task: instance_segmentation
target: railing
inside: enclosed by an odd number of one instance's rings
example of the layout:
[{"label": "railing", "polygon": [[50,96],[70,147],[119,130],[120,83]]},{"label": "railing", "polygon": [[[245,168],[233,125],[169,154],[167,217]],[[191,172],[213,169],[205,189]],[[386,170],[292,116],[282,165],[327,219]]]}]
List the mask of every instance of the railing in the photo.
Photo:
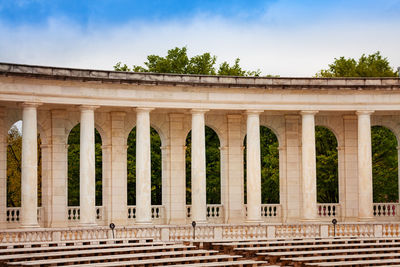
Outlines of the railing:
[{"label": "railing", "polygon": [[[223,205],[221,204],[207,204],[206,207],[206,214],[207,222],[212,223],[222,223],[224,219],[223,210]],[[191,211],[192,207],[191,205],[186,205],[186,217],[189,222],[191,220],[192,210]]]},{"label": "railing", "polygon": [[327,219],[334,218],[339,218],[340,216],[341,208],[339,203],[318,203],[317,206],[317,214],[319,218],[323,218]]},{"label": "railing", "polygon": [[[69,222],[79,222],[80,220],[80,207],[78,206],[69,206],[67,210],[67,218]],[[96,206],[96,219],[97,221],[101,221],[103,220],[103,216],[104,210],[103,206]]]},{"label": "railing", "polygon": [[[6,210],[6,219],[7,223],[18,223],[20,222],[21,208],[19,207],[7,207]],[[38,222],[41,222],[42,212],[42,207],[38,207],[37,210]]]},{"label": "railing", "polygon": [[399,212],[399,203],[374,203],[373,206],[373,213],[374,217],[386,217],[384,218],[391,217],[396,217],[400,215]]},{"label": "railing", "polygon": [[[281,205],[279,204],[261,204],[261,208],[260,213],[261,211],[261,217],[263,221],[268,222],[280,222],[281,220],[282,215],[281,210]],[[245,215],[247,218],[247,204],[244,205],[245,209]]]},{"label": "railing", "polygon": [[[165,217],[165,209],[163,205],[152,205],[151,208],[152,217],[152,221],[155,223],[164,223]],[[128,221],[133,221],[133,223],[136,219],[136,206],[132,205],[130,207],[129,205],[127,211]]]}]

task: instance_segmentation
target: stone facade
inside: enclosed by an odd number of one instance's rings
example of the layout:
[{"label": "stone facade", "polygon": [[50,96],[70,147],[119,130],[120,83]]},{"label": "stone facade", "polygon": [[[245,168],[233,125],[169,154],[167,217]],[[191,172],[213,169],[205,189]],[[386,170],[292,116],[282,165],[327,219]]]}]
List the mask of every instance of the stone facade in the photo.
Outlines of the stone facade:
[{"label": "stone facade", "polygon": [[[232,77],[155,74],[69,69],[9,64],[0,64],[0,227],[64,227],[76,225],[106,225],[113,222],[119,225],[146,224],[186,224],[192,220],[234,224],[267,222],[276,223],[288,223],[324,221],[337,217],[341,221],[373,221],[370,125],[381,125],[391,129],[399,139],[400,133],[400,80],[395,78],[352,79]],[[326,126],[334,133],[338,142],[339,204],[330,206],[338,209],[336,214],[324,217],[319,214],[316,198],[315,149],[314,125]],[[261,204],[259,125],[269,127],[277,136],[279,143],[280,197],[279,206]],[[12,211],[6,207],[6,175],[7,132],[17,120],[23,120],[22,185],[22,204],[18,212],[18,223],[11,223]],[[81,193],[80,219],[76,220],[70,218],[71,209],[67,206],[67,143],[69,132],[77,123],[81,123]],[[219,137],[221,156],[221,203],[218,207],[207,205],[205,198],[205,162],[204,125],[213,129]],[[159,133],[162,145],[162,207],[152,207],[150,201],[150,178],[149,139],[150,125]],[[127,207],[127,139],[130,131],[137,126],[137,207]],[[103,167],[103,206],[96,208],[94,201],[94,127],[98,130],[102,139]],[[185,202],[185,139],[192,128],[192,204],[189,215]],[[36,131],[40,134],[42,142],[42,206],[37,213],[36,192]],[[243,175],[243,142],[247,134],[248,185],[247,208],[244,204]],[[134,211],[136,217],[133,221],[129,214]],[[211,210],[217,210],[216,214],[210,215]],[[270,210],[261,214],[260,209]]]}]

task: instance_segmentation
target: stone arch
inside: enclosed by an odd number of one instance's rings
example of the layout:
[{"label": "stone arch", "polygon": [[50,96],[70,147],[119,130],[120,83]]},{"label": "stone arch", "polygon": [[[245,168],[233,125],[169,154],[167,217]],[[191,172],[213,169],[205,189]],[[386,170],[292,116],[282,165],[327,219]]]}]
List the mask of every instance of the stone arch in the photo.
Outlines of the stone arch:
[{"label": "stone arch", "polygon": [[[152,205],[162,205],[162,159],[161,146],[166,142],[165,137],[159,127],[156,126],[151,123],[150,133],[151,143],[150,141],[151,151],[151,184],[152,188],[151,193]],[[131,130],[126,138],[127,148],[127,197],[128,205],[136,205],[136,125],[131,128]]]},{"label": "stone arch", "polygon": [[[220,152],[221,142],[220,138],[218,134],[213,128],[207,125],[205,126],[206,156],[206,194],[207,204],[221,204],[221,157]],[[186,202],[187,204],[191,203],[191,130],[189,130],[187,134],[185,139],[186,147],[185,165],[186,169]],[[207,143],[207,138],[209,140]],[[215,145],[218,143],[218,146]]]},{"label": "stone arch", "polygon": [[317,187],[317,203],[339,203],[339,175],[338,143],[337,135],[328,127],[320,125],[316,125],[315,128],[316,161]]},{"label": "stone arch", "polygon": [[373,199],[374,203],[399,202],[398,163],[398,135],[389,127],[381,125],[373,125],[371,128],[372,163],[373,181]]},{"label": "stone arch", "polygon": [[[279,149],[280,144],[278,135],[276,130],[271,127],[267,126],[263,125],[260,125],[260,149],[261,171],[261,198],[262,204],[275,204],[280,203],[280,190]],[[246,167],[247,163],[246,154],[247,151],[246,146],[246,141],[247,135],[245,135],[243,140],[243,144],[244,150],[243,149],[244,175],[244,200],[247,204],[247,186]]]},{"label": "stone arch", "polygon": [[[7,139],[7,143],[6,160],[7,176],[6,180],[7,187],[6,192],[7,190],[6,200],[7,206],[16,207],[21,205],[21,170],[22,148],[22,128],[20,130],[16,124],[20,122],[22,127],[22,121],[21,119],[11,124],[6,133]],[[37,149],[38,155],[38,186],[37,191],[38,189],[38,206],[41,206],[42,200],[42,184],[41,180],[42,174],[42,161],[41,144],[42,140],[41,136],[39,132],[39,123],[38,126],[38,145]]]},{"label": "stone arch", "polygon": [[[67,164],[67,200],[68,206],[78,206],[80,199],[80,190],[79,186],[80,180],[80,166],[79,162],[80,158],[80,122],[78,122],[71,128],[66,128],[68,134],[66,136],[67,139],[66,142],[68,146],[67,157],[68,157]],[[102,205],[103,199],[103,194],[102,190],[103,184],[103,151],[102,146],[104,142],[105,133],[104,133],[103,129],[99,130],[95,123],[95,159],[96,199],[96,206]],[[103,137],[100,132],[101,130],[103,133]]]}]

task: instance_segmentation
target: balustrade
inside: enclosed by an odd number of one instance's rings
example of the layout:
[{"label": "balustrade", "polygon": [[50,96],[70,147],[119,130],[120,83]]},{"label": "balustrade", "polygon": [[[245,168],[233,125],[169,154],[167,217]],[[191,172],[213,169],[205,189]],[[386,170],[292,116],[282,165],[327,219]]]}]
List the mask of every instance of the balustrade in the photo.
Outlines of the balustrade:
[{"label": "balustrade", "polygon": [[[281,205],[279,204],[261,204],[261,217],[263,221],[268,222],[280,222],[282,214],[281,211]],[[245,216],[247,216],[247,205],[244,205],[245,209]]]},{"label": "balustrade", "polygon": [[[19,207],[7,207],[6,210],[6,219],[7,223],[19,223],[20,221],[21,212],[21,208]],[[42,207],[38,207],[37,210],[38,222],[41,222],[42,212]]]},{"label": "balustrade", "polygon": [[[155,223],[164,223],[165,217],[165,209],[163,205],[152,205],[151,208],[151,213],[152,221]],[[131,221],[135,221],[136,219],[136,213],[137,211],[136,206],[132,205],[130,206],[128,206],[127,212],[128,220]]]},{"label": "balustrade", "polygon": [[399,216],[399,204],[397,203],[374,203],[373,206],[373,213],[375,217],[394,217]]},{"label": "balustrade", "polygon": [[[69,222],[79,222],[80,220],[80,207],[78,206],[69,206],[67,210],[67,218]],[[103,206],[96,206],[96,220],[98,221],[102,221],[103,219],[103,210],[104,210]]]},{"label": "balustrade", "polygon": [[[214,223],[222,223],[224,219],[223,212],[223,205],[221,204],[207,204],[206,209],[206,214],[207,222]],[[186,205],[186,216],[189,222],[191,219],[191,205]]]},{"label": "balustrade", "polygon": [[318,217],[323,218],[338,218],[340,217],[340,213],[341,207],[340,209],[340,204],[336,203],[318,203],[317,205],[317,209]]}]

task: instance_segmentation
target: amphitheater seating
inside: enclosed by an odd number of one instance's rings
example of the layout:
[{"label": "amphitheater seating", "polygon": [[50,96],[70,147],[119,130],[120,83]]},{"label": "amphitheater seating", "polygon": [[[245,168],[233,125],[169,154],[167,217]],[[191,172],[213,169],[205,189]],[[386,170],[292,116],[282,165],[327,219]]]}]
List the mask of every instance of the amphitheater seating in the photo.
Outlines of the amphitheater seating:
[{"label": "amphitheater seating", "polygon": [[81,241],[67,243],[39,242],[28,244],[0,244],[0,266],[68,266],[72,267],[97,266],[101,267],[124,266],[167,266],[171,267],[196,266],[214,267],[221,266],[268,266],[272,267],[283,266],[383,266],[400,266],[400,238],[340,238],[336,239],[314,239],[231,241],[211,242],[207,241],[197,242],[154,242],[150,240],[128,239]]},{"label": "amphitheater seating", "polygon": [[4,245],[0,251],[0,266],[105,266],[161,266],[165,265],[172,266],[263,266],[267,265],[267,261],[249,260],[244,259],[239,255],[230,255],[222,254],[215,250],[210,250],[200,249],[193,245],[174,242],[143,242],[139,240],[119,240],[119,241],[87,243],[78,242],[65,246],[53,246],[43,243],[32,246],[23,244],[12,248],[8,245]]}]

